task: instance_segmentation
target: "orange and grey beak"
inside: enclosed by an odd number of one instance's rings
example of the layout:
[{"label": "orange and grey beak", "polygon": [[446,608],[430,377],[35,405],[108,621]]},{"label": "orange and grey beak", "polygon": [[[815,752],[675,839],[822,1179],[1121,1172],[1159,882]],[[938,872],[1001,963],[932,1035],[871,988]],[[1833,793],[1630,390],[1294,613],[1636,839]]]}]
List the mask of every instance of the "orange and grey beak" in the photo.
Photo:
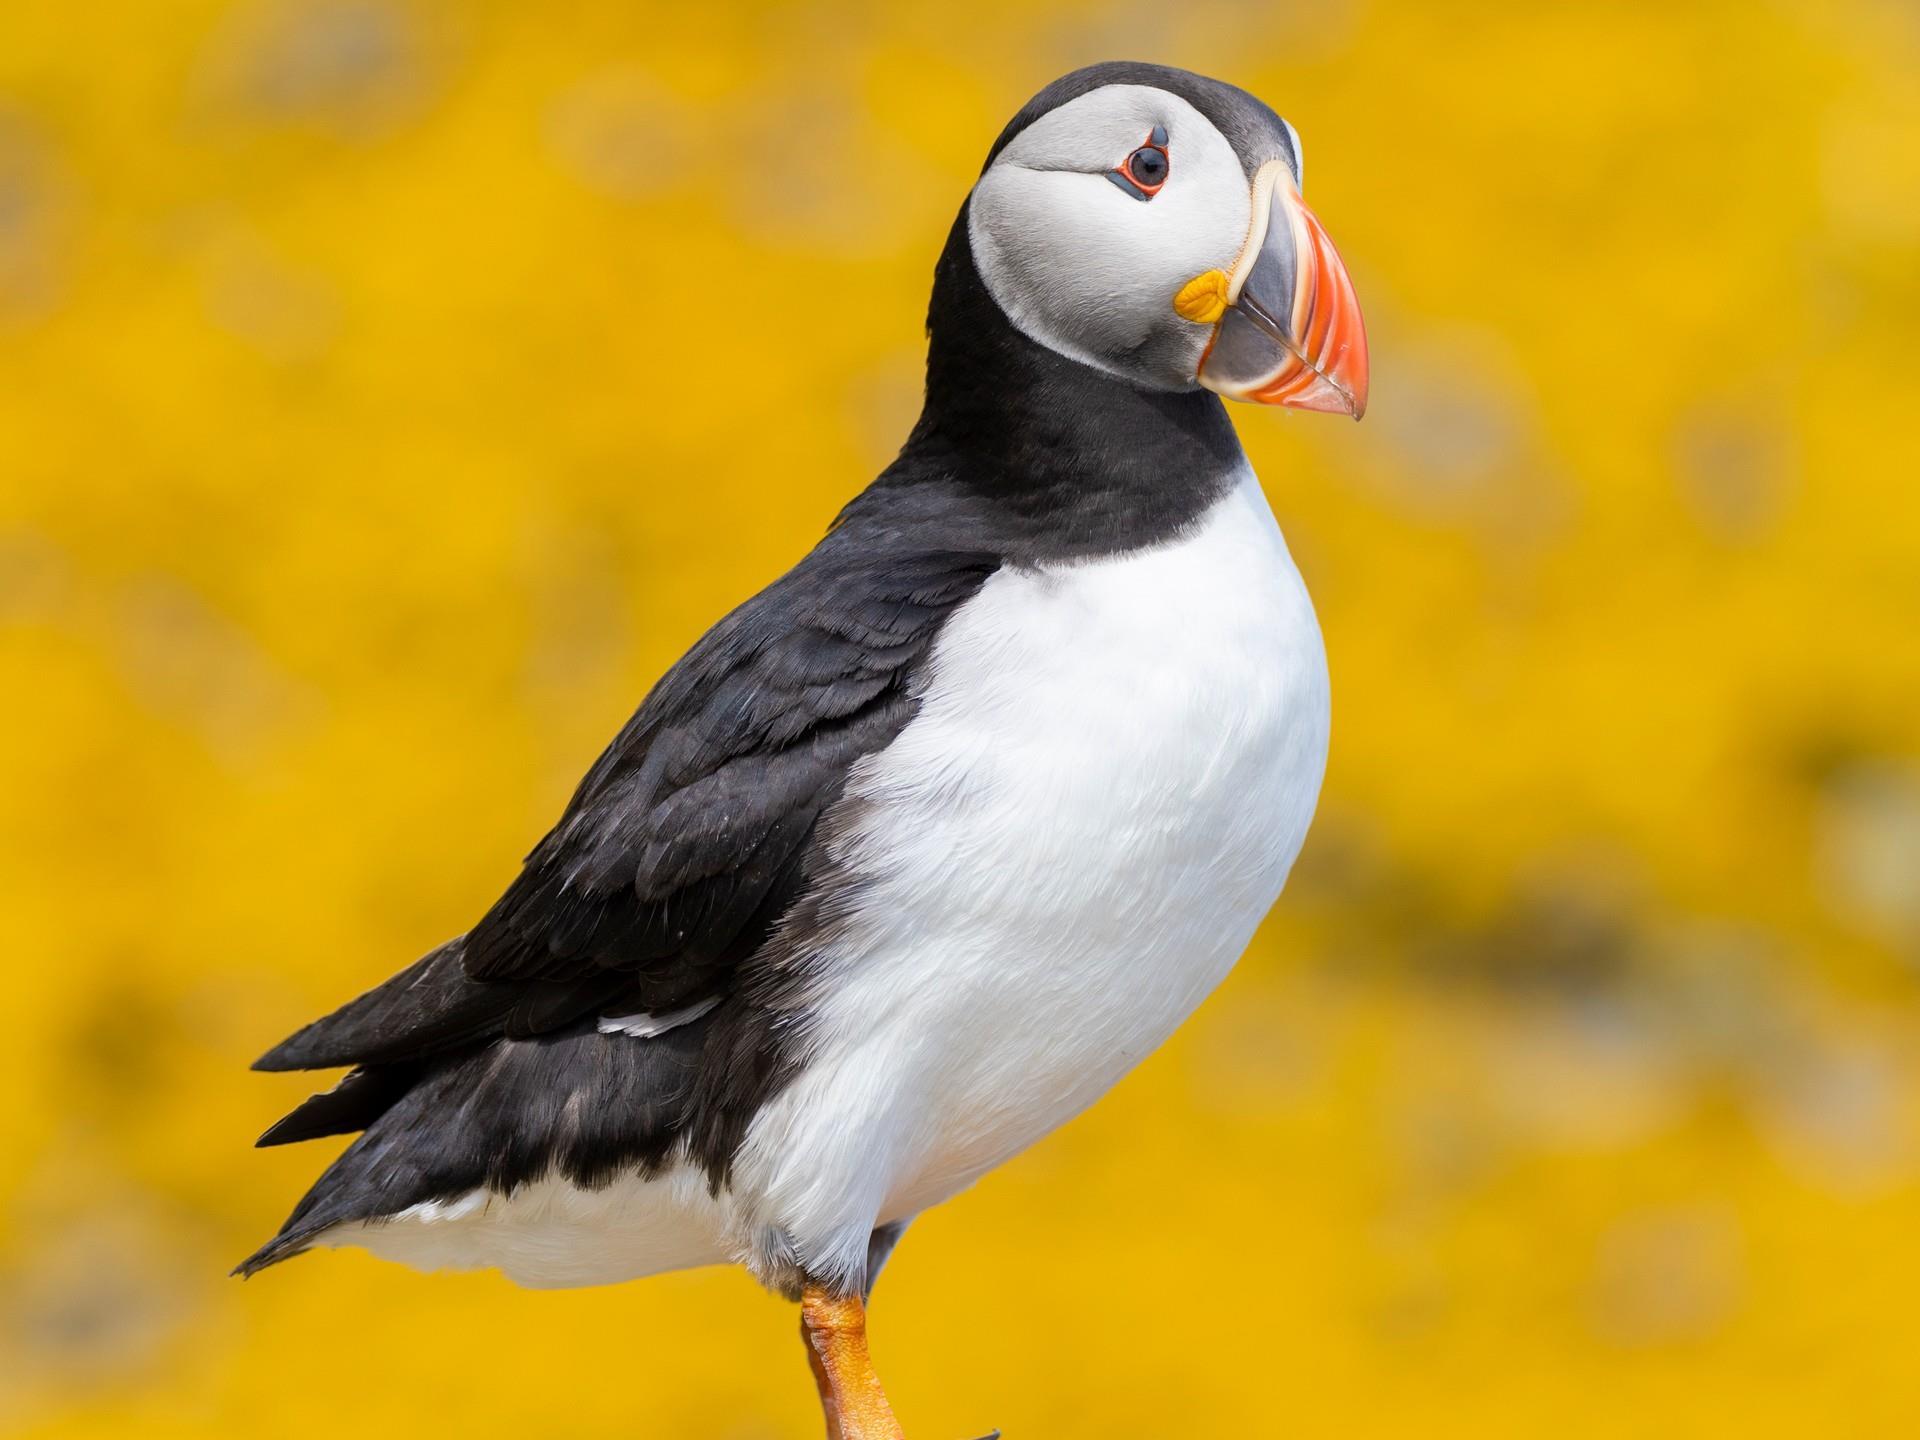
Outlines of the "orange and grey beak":
[{"label": "orange and grey beak", "polygon": [[1368,355],[1363,319],[1348,274],[1319,222],[1303,201],[1286,162],[1275,160],[1262,167],[1253,185],[1253,220],[1249,240],[1230,273],[1210,270],[1184,286],[1174,300],[1175,309],[1187,319],[1216,326],[1196,372],[1199,383],[1228,398],[1361,417],[1367,405]]}]

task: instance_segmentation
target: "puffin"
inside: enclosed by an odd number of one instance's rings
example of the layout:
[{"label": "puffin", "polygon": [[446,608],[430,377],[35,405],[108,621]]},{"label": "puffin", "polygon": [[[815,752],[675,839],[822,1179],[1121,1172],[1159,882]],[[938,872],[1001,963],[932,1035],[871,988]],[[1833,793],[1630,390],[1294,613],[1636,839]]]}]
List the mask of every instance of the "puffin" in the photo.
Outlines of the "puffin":
[{"label": "puffin", "polygon": [[1281,891],[1315,811],[1329,745],[1329,682],[1312,603],[1221,399],[1361,417],[1369,389],[1365,331],[1349,275],[1303,196],[1299,134],[1246,90],[1156,63],[1110,62],[1074,71],[1042,89],[1005,125],[954,221],[933,273],[923,409],[896,457],[787,572],[714,624],[652,688],[494,905],[465,932],[264,1054],[256,1070],[347,1070],[264,1133],[261,1146],[355,1134],[240,1275],[319,1247],[355,1246],[423,1270],[494,1268],[525,1287],[594,1286],[687,1267],[734,1263],[797,1304],[830,1438],[896,1440],[902,1433],[869,1357],[865,1310],[876,1278],[909,1224],[1082,1111],[1163,1042],[1226,976]]}]

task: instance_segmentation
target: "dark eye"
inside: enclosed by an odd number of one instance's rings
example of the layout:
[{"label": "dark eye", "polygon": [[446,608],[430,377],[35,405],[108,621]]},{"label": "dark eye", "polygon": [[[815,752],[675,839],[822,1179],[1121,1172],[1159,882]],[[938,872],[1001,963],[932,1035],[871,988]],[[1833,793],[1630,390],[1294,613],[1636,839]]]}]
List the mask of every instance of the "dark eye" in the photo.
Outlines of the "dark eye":
[{"label": "dark eye", "polygon": [[1126,162],[1127,176],[1138,186],[1149,193],[1156,191],[1164,184],[1169,172],[1169,161],[1165,150],[1150,146],[1144,146],[1131,153]]},{"label": "dark eye", "polygon": [[1131,153],[1108,177],[1113,183],[1136,199],[1143,201],[1150,200],[1165,184],[1170,172],[1170,164],[1167,148],[1167,133],[1163,127],[1155,126],[1144,144]]}]

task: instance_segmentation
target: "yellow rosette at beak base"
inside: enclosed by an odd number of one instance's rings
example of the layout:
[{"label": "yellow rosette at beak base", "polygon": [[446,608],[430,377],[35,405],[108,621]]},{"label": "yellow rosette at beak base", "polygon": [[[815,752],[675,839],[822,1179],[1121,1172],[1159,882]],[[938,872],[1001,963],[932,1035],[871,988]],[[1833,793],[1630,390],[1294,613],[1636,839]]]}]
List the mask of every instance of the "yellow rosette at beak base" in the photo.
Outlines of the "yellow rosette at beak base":
[{"label": "yellow rosette at beak base", "polygon": [[1183,318],[1198,324],[1208,325],[1216,323],[1226,311],[1229,280],[1224,271],[1213,269],[1201,273],[1182,286],[1173,300],[1173,308]]}]

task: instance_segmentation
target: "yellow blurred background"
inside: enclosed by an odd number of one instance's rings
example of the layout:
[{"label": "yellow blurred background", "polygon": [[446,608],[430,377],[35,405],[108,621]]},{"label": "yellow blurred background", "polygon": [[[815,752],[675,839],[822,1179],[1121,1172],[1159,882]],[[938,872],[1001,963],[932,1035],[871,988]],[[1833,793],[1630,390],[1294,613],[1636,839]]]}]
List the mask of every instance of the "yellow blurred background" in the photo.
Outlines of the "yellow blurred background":
[{"label": "yellow blurred background", "polygon": [[1920,11],[1892,0],[1558,6],[1346,0],[1293,4],[664,5],[483,0],[12,0],[0,9],[0,930],[7,958],[0,1078],[0,1430],[31,1436],[812,1436],[818,1423],[790,1312],[737,1273],[702,1272],[601,1291],[528,1295],[491,1276],[420,1277],[352,1252],[315,1255],[241,1285],[224,1270],[276,1226],[326,1147],[250,1152],[250,1139],[310,1086],[244,1070],[268,1043],[474,920],[651,681],[709,622],[793,561],[899,443],[916,410],[925,288],[946,228],[999,125],[1054,74],[1100,58],[1162,59],[1237,81],[1275,104],[1306,138],[1308,193],[1348,260],[1371,324],[1375,394],[1364,426],[1242,409],[1235,416],[1322,612],[1337,695],[1328,792],[1293,885],[1246,963],[1180,1036],[1083,1120],[916,1225],[879,1291],[875,1345],[910,1433],[931,1440],[1087,1436],[1899,1436],[1920,1428]]}]

